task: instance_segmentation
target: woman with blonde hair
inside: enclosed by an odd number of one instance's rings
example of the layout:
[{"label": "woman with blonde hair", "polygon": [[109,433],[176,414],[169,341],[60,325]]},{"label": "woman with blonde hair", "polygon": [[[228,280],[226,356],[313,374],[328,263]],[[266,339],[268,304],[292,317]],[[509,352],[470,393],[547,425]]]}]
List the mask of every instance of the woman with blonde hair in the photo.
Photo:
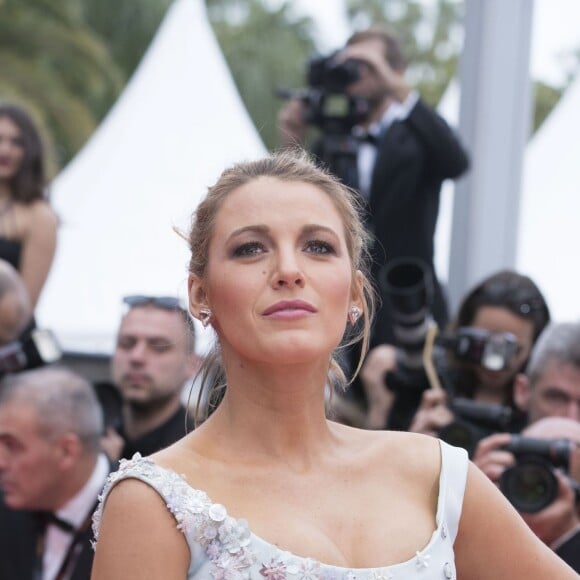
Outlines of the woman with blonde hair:
[{"label": "woman with blonde hair", "polygon": [[196,210],[190,236],[191,254],[189,284],[190,312],[218,335],[216,349],[207,361],[205,377],[221,390],[221,402],[201,425],[174,445],[152,456],[125,461],[107,483],[93,523],[97,538],[93,576],[94,580],[131,579],[365,579],[515,579],[576,578],[575,574],[542,544],[485,476],[469,463],[465,452],[432,438],[411,433],[361,430],[330,421],[325,414],[325,390],[341,376],[333,356],[341,341],[354,339],[359,328],[367,337],[371,313],[368,285],[363,271],[364,231],[349,190],[301,155],[286,153],[237,165],[225,171]]}]

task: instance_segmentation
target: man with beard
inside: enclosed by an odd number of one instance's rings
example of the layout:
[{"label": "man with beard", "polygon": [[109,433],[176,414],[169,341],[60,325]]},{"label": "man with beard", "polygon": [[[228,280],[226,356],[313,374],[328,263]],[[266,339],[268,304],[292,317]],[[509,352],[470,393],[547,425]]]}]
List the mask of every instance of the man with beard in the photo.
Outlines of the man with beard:
[{"label": "man with beard", "polygon": [[[580,514],[579,510],[580,488],[580,322],[551,324],[541,335],[532,352],[525,374],[518,375],[515,385],[514,399],[517,405],[528,414],[529,424],[521,435],[541,439],[566,439],[574,443],[570,455],[568,478],[558,472],[557,495],[551,504],[536,513],[523,515],[530,528],[565,561],[580,573]],[[516,465],[516,456],[504,448],[511,441],[511,434],[497,433],[481,440],[475,452],[474,462],[494,483],[498,483],[504,471]],[[547,484],[541,482],[539,489]]]},{"label": "man with beard", "polygon": [[112,380],[119,389],[123,400],[122,426],[118,434],[109,428],[104,444],[108,454],[112,459],[132,457],[137,451],[143,455],[149,455],[171,444],[184,435],[192,426],[192,422],[181,402],[181,393],[186,381],[193,377],[199,365],[199,358],[195,353],[195,343],[194,328],[188,313],[176,297],[127,296],[123,300],[129,309],[122,319],[118,333],[116,346],[112,361]]}]

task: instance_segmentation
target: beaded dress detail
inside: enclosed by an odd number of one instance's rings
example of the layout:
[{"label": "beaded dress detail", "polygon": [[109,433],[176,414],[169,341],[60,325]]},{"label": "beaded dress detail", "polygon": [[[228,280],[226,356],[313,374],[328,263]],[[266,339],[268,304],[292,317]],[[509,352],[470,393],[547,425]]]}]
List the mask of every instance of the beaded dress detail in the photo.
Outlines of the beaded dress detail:
[{"label": "beaded dress detail", "polygon": [[428,544],[417,552],[414,557],[402,563],[380,568],[362,568],[350,569],[328,565],[284,551],[251,533],[246,521],[229,516],[226,507],[211,500],[205,492],[191,487],[184,477],[136,454],[131,460],[121,460],[119,470],[109,476],[99,500],[99,505],[93,517],[93,532],[97,542],[102,514],[107,495],[117,482],[127,478],[136,478],[151,486],[162,497],[177,523],[177,527],[185,536],[191,553],[187,580],[414,580],[452,580],[456,579],[453,545],[457,533],[465,485],[468,462],[466,453],[441,441],[442,464],[439,485],[439,494],[435,529]]}]

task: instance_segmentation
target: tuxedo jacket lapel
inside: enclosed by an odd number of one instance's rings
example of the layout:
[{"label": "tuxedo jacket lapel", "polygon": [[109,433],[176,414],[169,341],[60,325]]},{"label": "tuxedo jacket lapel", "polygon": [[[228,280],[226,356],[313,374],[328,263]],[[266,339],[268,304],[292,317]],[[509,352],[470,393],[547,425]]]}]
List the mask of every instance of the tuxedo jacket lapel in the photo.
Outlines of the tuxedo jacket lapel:
[{"label": "tuxedo jacket lapel", "polygon": [[378,204],[382,205],[389,202],[389,194],[393,191],[389,184],[397,170],[404,156],[404,144],[407,130],[403,123],[395,120],[381,137],[378,145],[377,156],[372,175],[369,200],[372,208]]}]

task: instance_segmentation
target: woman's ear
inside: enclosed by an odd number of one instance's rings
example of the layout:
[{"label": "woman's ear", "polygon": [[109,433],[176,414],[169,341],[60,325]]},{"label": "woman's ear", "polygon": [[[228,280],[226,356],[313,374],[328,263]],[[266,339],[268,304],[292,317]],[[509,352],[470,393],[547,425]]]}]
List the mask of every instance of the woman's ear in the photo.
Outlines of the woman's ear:
[{"label": "woman's ear", "polygon": [[364,274],[360,270],[356,270],[354,274],[352,283],[351,288],[351,305],[357,306],[362,313],[364,310]]},{"label": "woman's ear", "polygon": [[199,319],[201,318],[200,311],[203,308],[208,308],[209,306],[206,293],[201,279],[197,275],[189,274],[188,281],[189,306],[190,312],[195,318]]}]

